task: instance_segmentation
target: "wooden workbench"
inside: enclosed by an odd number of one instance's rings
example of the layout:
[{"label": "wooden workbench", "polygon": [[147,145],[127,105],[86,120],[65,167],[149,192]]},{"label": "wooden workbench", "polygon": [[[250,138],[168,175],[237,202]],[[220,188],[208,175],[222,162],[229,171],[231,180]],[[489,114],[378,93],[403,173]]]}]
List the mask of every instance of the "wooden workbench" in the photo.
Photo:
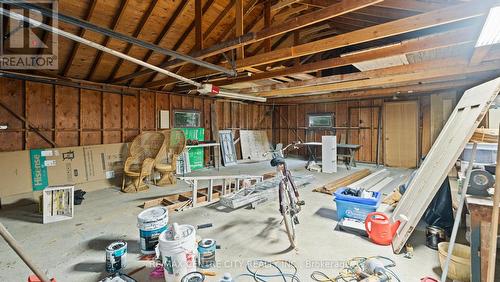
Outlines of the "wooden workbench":
[{"label": "wooden workbench", "polygon": [[[355,167],[356,166],[355,155],[356,151],[358,151],[361,147],[361,145],[355,144],[343,144],[337,143],[337,156],[349,158],[348,167],[349,168],[353,166]],[[308,146],[322,146],[322,142],[304,142],[306,143],[301,143],[301,145]],[[309,160],[313,160],[316,161],[316,157],[315,156],[312,152],[312,150],[309,150]],[[339,149],[343,150],[347,150],[348,154],[344,154],[338,153],[338,152]]]},{"label": "wooden workbench", "polygon": [[[471,282],[478,282],[486,281],[486,276],[488,263],[489,245],[489,237],[491,221],[493,202],[491,198],[487,198],[467,195],[466,200],[467,207],[471,215]],[[500,281],[500,269],[499,265],[500,263],[499,256],[497,256],[496,265],[496,273],[494,281]]]}]

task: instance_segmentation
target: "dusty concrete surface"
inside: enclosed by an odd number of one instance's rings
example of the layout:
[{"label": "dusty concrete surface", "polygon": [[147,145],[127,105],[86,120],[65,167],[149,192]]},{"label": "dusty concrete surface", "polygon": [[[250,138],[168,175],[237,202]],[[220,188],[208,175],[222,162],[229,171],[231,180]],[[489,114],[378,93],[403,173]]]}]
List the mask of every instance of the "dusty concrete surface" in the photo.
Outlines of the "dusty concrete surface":
[{"label": "dusty concrete surface", "polygon": [[[417,230],[411,240],[415,249],[414,259],[408,259],[400,255],[394,255],[390,246],[375,245],[365,238],[335,230],[337,223],[335,205],[330,195],[311,192],[312,188],[350,173],[344,167],[340,167],[339,172],[333,175],[314,173],[314,183],[302,188],[301,193],[306,205],[300,215],[301,223],[298,227],[298,250],[288,250],[289,245],[276,202],[267,202],[253,210],[244,208],[233,211],[222,210],[217,204],[170,214],[170,222],[195,225],[213,222],[213,228],[198,230],[199,237],[216,239],[221,248],[217,253],[218,267],[214,269],[219,277],[225,272],[230,272],[234,275],[245,272],[246,263],[255,259],[278,260],[291,260],[298,268],[298,275],[302,281],[312,281],[310,275],[315,270],[320,270],[331,276],[337,275],[344,261],[355,256],[368,256],[383,255],[394,259],[397,265],[394,269],[402,281],[416,281],[425,276],[437,277],[440,272],[437,252],[425,246],[423,233]],[[128,267],[126,273],[144,265],[150,267],[151,263],[138,261],[139,251],[137,242],[139,235],[136,225],[136,216],[143,209],[139,206],[146,200],[188,189],[186,184],[179,182],[176,186],[153,188],[146,192],[134,194],[123,194],[116,187],[88,193],[82,205],[76,206],[74,219],[45,225],[40,224],[42,218],[34,213],[35,205],[0,211],[0,220],[23,246],[36,263],[59,281],[96,281],[104,275],[105,248],[110,242],[121,239],[129,243]],[[26,281],[30,271],[4,241],[0,239],[0,281]],[[218,171],[210,170],[199,171],[197,175],[252,173],[260,174],[272,170],[268,162],[238,165]],[[304,161],[289,159],[289,166],[293,173],[305,173]],[[148,269],[134,276],[140,281],[163,281],[149,279]],[[374,166],[359,165],[355,170],[367,167],[376,170]],[[409,173],[404,170],[390,169],[398,173]],[[249,278],[242,278],[237,281],[254,281]],[[208,281],[219,281],[213,277]]]}]

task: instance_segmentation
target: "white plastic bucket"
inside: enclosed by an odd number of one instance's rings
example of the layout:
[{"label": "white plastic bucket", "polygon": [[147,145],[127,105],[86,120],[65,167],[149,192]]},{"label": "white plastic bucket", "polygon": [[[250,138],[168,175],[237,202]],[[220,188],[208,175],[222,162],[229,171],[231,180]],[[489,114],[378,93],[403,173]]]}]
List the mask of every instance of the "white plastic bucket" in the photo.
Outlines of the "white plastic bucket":
[{"label": "white plastic bucket", "polygon": [[164,207],[153,207],[145,210],[140,213],[137,217],[140,236],[140,241],[139,243],[141,252],[144,254],[154,254],[156,246],[158,243],[158,239],[160,234],[167,229],[168,219],[168,210]]},{"label": "white plastic bucket", "polygon": [[176,239],[174,239],[173,227],[171,227],[167,230],[161,233],[159,239],[159,248],[162,261],[164,268],[165,282],[180,282],[183,276],[191,272],[196,271],[196,267],[197,247],[195,229],[192,225],[179,225],[177,234],[180,236]]}]

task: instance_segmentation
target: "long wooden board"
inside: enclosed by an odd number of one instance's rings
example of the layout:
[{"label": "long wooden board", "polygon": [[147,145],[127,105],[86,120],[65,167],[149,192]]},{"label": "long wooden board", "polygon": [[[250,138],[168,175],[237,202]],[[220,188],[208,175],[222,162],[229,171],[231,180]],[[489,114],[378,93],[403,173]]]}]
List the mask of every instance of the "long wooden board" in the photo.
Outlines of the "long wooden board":
[{"label": "long wooden board", "polygon": [[240,130],[240,140],[242,156],[242,159],[247,160],[257,160],[255,161],[270,160],[271,158],[271,154],[263,155],[271,150],[270,142],[269,141],[266,130]]},{"label": "long wooden board", "polygon": [[355,182],[371,174],[371,171],[368,169],[363,169],[341,178],[317,188],[313,189],[313,192],[318,192],[327,194],[331,195],[338,189],[342,187],[346,187]]},{"label": "long wooden board", "polygon": [[441,185],[446,176],[461,153],[500,90],[500,77],[472,88],[466,91],[459,102],[445,125],[418,171],[406,191],[394,212],[392,219],[393,222],[400,221],[401,223],[393,239],[392,244],[395,253],[399,253],[412,233],[421,217]]}]

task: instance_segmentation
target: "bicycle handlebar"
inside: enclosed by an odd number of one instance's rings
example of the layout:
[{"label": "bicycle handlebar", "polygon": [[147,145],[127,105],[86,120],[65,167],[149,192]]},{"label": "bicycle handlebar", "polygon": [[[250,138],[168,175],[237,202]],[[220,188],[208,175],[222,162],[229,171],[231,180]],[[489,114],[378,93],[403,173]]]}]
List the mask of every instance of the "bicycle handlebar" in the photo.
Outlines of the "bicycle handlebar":
[{"label": "bicycle handlebar", "polygon": [[[298,149],[298,147],[297,145],[301,144],[301,141],[296,141],[298,142],[293,142],[289,144],[285,147],[279,150],[282,154],[291,146],[293,146],[294,149]],[[263,156],[267,156],[270,153],[274,153],[279,152],[276,150],[271,150],[273,151],[268,151],[264,153],[263,152]]]}]

